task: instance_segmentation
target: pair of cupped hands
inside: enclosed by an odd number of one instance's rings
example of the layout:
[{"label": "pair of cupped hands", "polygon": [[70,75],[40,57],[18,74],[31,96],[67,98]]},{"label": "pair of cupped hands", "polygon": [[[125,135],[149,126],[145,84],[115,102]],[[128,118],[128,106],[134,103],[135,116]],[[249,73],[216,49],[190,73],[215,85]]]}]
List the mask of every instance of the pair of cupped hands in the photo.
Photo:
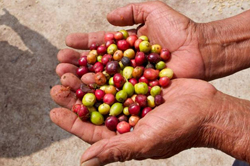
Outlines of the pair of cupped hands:
[{"label": "pair of cupped hands", "polygon": [[[157,107],[138,122],[133,131],[125,134],[118,134],[109,130],[104,126],[97,126],[87,122],[82,121],[70,110],[75,103],[82,103],[75,96],[75,90],[79,88],[81,83],[88,83],[93,81],[93,76],[88,73],[80,79],[76,76],[76,71],[79,57],[85,53],[80,53],[72,49],[63,49],[58,54],[58,59],[60,62],[56,69],[57,74],[61,77],[61,85],[54,86],[51,90],[51,95],[54,101],[62,107],[52,109],[50,113],[51,120],[56,124],[65,130],[77,136],[85,142],[92,144],[82,155],[81,162],[84,165],[103,165],[117,161],[124,161],[133,159],[140,160],[149,158],[156,159],[168,158],[184,150],[194,147],[205,147],[209,146],[204,138],[206,122],[212,120],[215,114],[211,108],[216,102],[217,94],[222,92],[217,91],[208,81],[214,79],[207,64],[206,59],[202,56],[201,45],[204,25],[196,23],[171,8],[162,2],[147,2],[145,3],[131,4],[115,10],[108,14],[107,19],[112,25],[119,26],[131,26],[135,24],[140,24],[136,30],[130,30],[130,33],[136,33],[138,36],[145,35],[149,37],[151,43],[158,44],[170,50],[172,57],[167,63],[167,67],[171,68],[175,74],[175,79],[172,80],[170,86],[163,90],[164,104]],[[73,48],[78,49],[87,50],[91,43],[95,43],[100,44],[104,43],[104,38],[105,32],[96,32],[92,33],[79,33],[71,34],[66,37],[66,45]]]}]

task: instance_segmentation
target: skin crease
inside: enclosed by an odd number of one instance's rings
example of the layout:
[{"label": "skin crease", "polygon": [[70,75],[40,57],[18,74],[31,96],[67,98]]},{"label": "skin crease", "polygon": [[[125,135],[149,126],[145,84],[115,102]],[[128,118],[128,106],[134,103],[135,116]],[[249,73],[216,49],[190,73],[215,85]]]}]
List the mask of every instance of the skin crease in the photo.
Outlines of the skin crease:
[{"label": "skin crease", "polygon": [[[202,80],[188,79],[186,78],[197,78],[206,80],[210,80],[216,77],[220,77],[232,73],[224,69],[218,74],[212,73],[211,60],[205,59],[202,53],[212,51],[211,47],[206,45],[213,40],[212,36],[208,42],[203,40],[212,32],[202,35],[205,30],[205,25],[209,29],[217,23],[207,24],[199,24],[195,23],[188,18],[177,12],[161,2],[145,2],[147,3],[132,4],[114,11],[109,14],[107,18],[110,23],[117,26],[121,26],[137,24],[142,24],[137,30],[138,35],[147,35],[152,43],[156,43],[170,49],[172,53],[172,58],[166,65],[173,70],[177,79],[174,79],[169,87],[163,90],[165,103],[156,108],[139,121],[133,132],[120,135],[110,131],[104,126],[98,126],[79,120],[76,115],[69,110],[76,103],[81,103],[73,96],[74,92],[79,86],[80,79],[73,76],[76,63],[81,54],[69,49],[64,49],[58,53],[58,60],[62,63],[57,66],[56,72],[61,78],[62,86],[57,85],[51,89],[51,94],[52,98],[56,103],[65,108],[56,108],[51,111],[50,115],[53,122],[67,131],[77,136],[88,143],[93,144],[90,148],[86,150],[82,157],[81,162],[88,162],[89,165],[101,165],[116,161],[123,161],[133,159],[139,160],[149,158],[168,158],[186,149],[193,147],[212,147],[220,150],[232,156],[249,162],[250,158],[245,154],[250,154],[247,148],[249,144],[248,137],[250,130],[247,126],[242,126],[242,124],[249,124],[250,115],[249,114],[250,106],[249,102],[234,98],[217,91],[212,85]],[[105,42],[103,41],[105,32],[95,32],[87,34],[72,34],[66,37],[66,44],[71,47],[86,50],[92,42],[100,44]],[[94,79],[92,74],[88,73],[81,78],[82,83],[88,83]],[[221,48],[219,47],[220,41],[215,40],[218,45],[212,52],[220,53]],[[166,41],[165,35],[169,36]],[[214,58],[219,62],[222,60]],[[161,25],[160,29],[157,25]],[[137,142],[136,146],[133,142]]]}]

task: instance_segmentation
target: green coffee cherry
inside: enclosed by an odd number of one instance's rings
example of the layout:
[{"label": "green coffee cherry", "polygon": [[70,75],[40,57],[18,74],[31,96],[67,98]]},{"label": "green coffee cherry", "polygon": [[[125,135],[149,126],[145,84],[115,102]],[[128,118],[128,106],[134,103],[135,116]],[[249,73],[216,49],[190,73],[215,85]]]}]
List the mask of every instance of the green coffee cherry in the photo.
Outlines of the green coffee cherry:
[{"label": "green coffee cherry", "polygon": [[91,113],[90,120],[93,124],[98,125],[102,125],[104,121],[103,115],[99,112],[95,111]]},{"label": "green coffee cherry", "polygon": [[116,116],[122,113],[123,111],[123,105],[120,103],[115,103],[111,106],[110,113],[109,115]]}]

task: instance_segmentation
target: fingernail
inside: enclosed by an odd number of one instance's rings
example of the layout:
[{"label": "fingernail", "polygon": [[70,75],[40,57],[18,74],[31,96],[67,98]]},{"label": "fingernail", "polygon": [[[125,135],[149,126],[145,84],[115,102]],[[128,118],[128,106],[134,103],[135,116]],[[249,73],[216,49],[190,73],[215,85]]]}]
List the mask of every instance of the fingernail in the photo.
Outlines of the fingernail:
[{"label": "fingernail", "polygon": [[100,162],[98,158],[93,158],[91,159],[86,161],[81,164],[81,166],[101,166]]}]

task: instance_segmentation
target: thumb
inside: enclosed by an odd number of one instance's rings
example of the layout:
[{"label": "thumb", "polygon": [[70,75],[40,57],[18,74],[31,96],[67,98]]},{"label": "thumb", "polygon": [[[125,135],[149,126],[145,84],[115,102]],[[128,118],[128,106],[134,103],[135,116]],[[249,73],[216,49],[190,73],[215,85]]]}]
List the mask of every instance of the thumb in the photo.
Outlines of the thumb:
[{"label": "thumb", "polygon": [[135,132],[132,132],[128,133],[114,136],[109,139],[104,139],[95,143],[91,147],[86,150],[82,157],[81,162],[81,166],[99,166],[118,161],[122,161],[121,162],[133,159],[141,159],[143,158],[139,155],[144,153],[142,152],[143,148],[145,151],[145,147],[141,146],[142,141],[139,134],[135,134]]},{"label": "thumb", "polygon": [[146,22],[147,18],[151,12],[160,7],[165,6],[167,5],[162,2],[158,1],[154,2],[150,2],[138,3],[133,3],[128,5],[124,7],[119,8],[115,10],[108,14],[107,18],[110,23],[117,26],[131,26],[135,24],[142,24]]}]

